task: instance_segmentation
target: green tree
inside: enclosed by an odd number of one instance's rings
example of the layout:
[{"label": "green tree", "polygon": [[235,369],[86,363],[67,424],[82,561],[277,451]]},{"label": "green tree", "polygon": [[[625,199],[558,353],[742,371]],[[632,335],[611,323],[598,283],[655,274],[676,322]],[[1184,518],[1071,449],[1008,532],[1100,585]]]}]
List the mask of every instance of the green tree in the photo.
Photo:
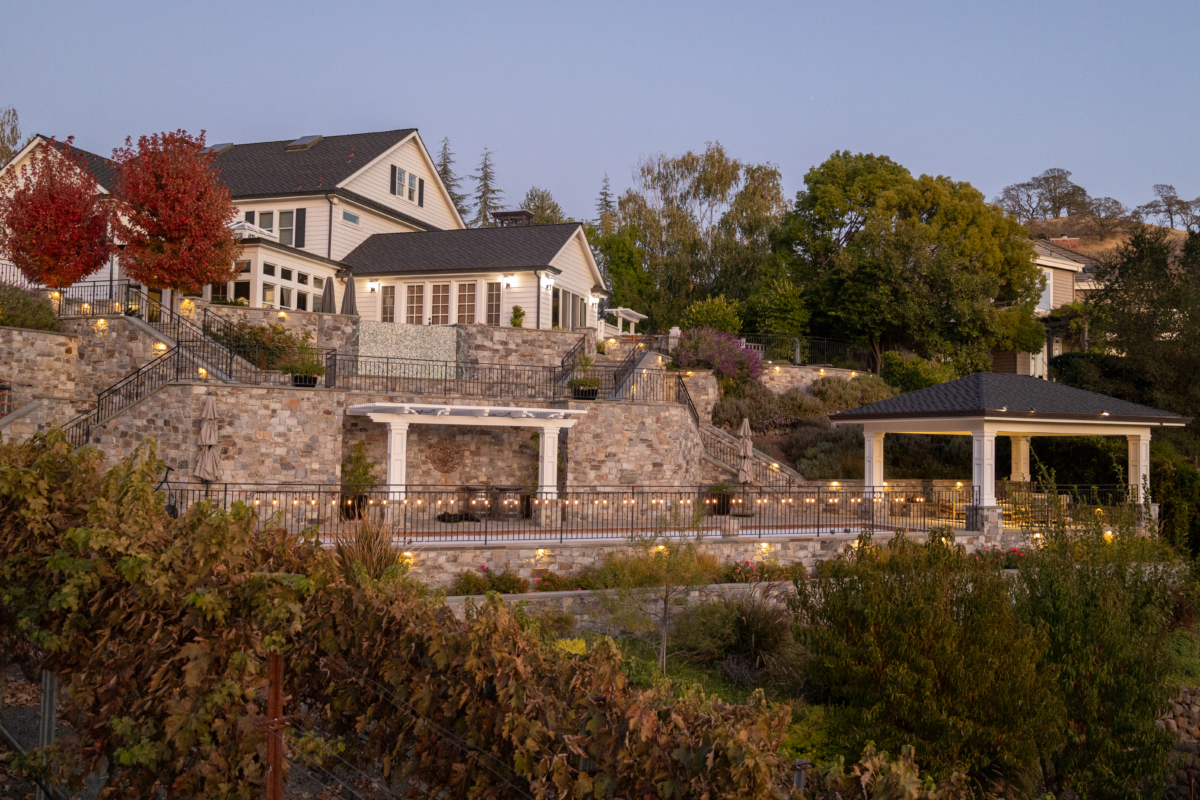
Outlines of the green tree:
[{"label": "green tree", "polygon": [[1186,217],[1191,205],[1189,201],[1180,198],[1174,186],[1165,184],[1155,184],[1153,188],[1155,199],[1137,208],[1138,213],[1144,216],[1158,217],[1161,222],[1166,222],[1171,229],[1175,228],[1177,219],[1182,222]]},{"label": "green tree", "polygon": [[467,196],[462,190],[462,180],[454,171],[453,166],[455,162],[454,155],[450,148],[448,137],[444,137],[435,167],[440,179],[445,187],[457,212],[465,221],[468,216],[470,209]]},{"label": "green tree", "polygon": [[561,206],[555,201],[549,190],[536,187],[531,187],[521,202],[520,208],[534,213],[530,224],[540,225],[547,224],[555,224],[574,221],[563,213]]},{"label": "green tree", "polygon": [[961,375],[989,368],[992,349],[1036,350],[1043,336],[1034,314],[1043,280],[1032,260],[1032,249],[1024,229],[968,184],[930,175],[916,178],[886,157],[838,153],[806,175],[806,186],[776,241],[811,294],[810,308],[820,310],[814,326],[825,335],[854,340],[875,352],[876,370],[883,350],[892,345],[904,345],[924,357],[944,356],[950,358]]},{"label": "green tree", "polygon": [[803,290],[793,282],[782,276],[766,281],[747,303],[747,319],[758,332],[777,336],[802,337],[807,333],[810,314],[805,304]]},{"label": "green tree", "polygon": [[1065,214],[1070,216],[1087,215],[1092,202],[1086,190],[1070,180],[1071,172],[1061,168],[1050,168],[1028,181],[1007,186],[992,202],[1022,223],[1050,218],[1059,218]]},{"label": "green tree", "polygon": [[610,186],[609,178],[605,172],[596,206],[597,218],[597,223],[602,233],[607,233],[611,232],[612,221],[617,209]]},{"label": "green tree", "polygon": [[[655,155],[638,164],[633,186],[618,200],[610,234],[603,236],[597,247],[610,263],[615,304],[629,306],[649,315],[654,326],[664,328],[679,323],[685,309],[697,299],[725,292],[732,300],[743,300],[757,280],[760,271],[775,260],[767,235],[784,211],[778,171],[773,165],[749,165],[730,157],[719,143],[710,143],[703,152],[688,152],[679,156]],[[609,250],[620,250],[624,260],[618,267]],[[641,273],[635,281],[630,271]],[[638,262],[627,260],[636,253]]]},{"label": "green tree", "polygon": [[0,168],[11,161],[18,151],[21,138],[17,110],[11,106],[0,110]]},{"label": "green tree", "polygon": [[697,301],[688,306],[680,323],[680,328],[687,329],[702,327],[711,327],[727,333],[740,333],[742,325],[738,303],[728,301],[723,294],[715,297]]},{"label": "green tree", "polygon": [[491,227],[495,225],[492,214],[503,209],[502,198],[503,193],[496,185],[494,166],[492,159],[494,154],[485,147],[481,159],[477,172],[471,174],[475,184],[474,198],[475,215],[471,222],[471,227]]}]

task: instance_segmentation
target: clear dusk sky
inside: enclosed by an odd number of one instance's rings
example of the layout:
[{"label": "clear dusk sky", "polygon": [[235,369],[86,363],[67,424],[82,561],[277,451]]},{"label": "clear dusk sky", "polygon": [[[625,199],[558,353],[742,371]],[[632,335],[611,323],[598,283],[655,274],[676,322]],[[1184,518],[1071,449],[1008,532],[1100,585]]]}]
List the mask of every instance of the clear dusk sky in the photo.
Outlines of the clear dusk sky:
[{"label": "clear dusk sky", "polygon": [[532,2],[224,2],[13,2],[0,6],[0,106],[16,106],[24,134],[75,135],[77,146],[106,155],[127,136],[167,129],[208,130],[209,141],[249,142],[417,126],[431,151],[448,135],[463,174],[473,170],[484,145],[495,151],[498,181],[511,205],[533,184],[550,189],[569,215],[590,218],[604,172],[619,191],[629,184],[632,166],[641,156],[659,151],[675,154],[717,139],[737,158],[778,164],[789,199],[802,186],[804,171],[839,149],[887,154],[917,173],[943,174],[969,181],[993,198],[1001,188],[1053,166],[1067,168],[1093,196],[1111,195],[1130,206],[1150,200],[1152,183],[1172,183],[1184,198],[1200,196],[1200,48],[1200,2],[873,2],[788,3]]}]

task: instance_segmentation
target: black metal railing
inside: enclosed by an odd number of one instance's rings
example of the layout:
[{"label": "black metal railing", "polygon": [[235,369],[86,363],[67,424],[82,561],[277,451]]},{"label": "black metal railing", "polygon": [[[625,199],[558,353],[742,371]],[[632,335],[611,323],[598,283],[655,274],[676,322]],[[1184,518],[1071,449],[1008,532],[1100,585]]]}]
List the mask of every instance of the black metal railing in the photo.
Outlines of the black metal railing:
[{"label": "black metal railing", "polygon": [[779,361],[801,366],[815,365],[862,371],[870,371],[872,362],[871,352],[848,342],[814,337],[802,338],[761,334],[736,334],[743,346],[754,351],[765,361]]},{"label": "black metal railing", "polygon": [[[754,450],[751,463],[751,479],[756,485],[768,487],[786,487],[796,485],[803,479],[801,475],[758,450]],[[708,455],[732,470],[737,470],[740,465],[739,442],[737,438],[710,426],[703,426],[699,428],[701,440]]]},{"label": "black metal railing", "polygon": [[560,370],[564,376],[568,376],[575,371],[581,358],[585,355],[586,349],[587,335],[582,335],[580,339],[563,357],[560,362]]},{"label": "black metal railing", "polygon": [[741,535],[746,536],[857,534],[861,529],[922,531],[935,527],[961,527],[969,523],[976,494],[969,489],[924,492],[840,490],[817,488],[711,490],[707,487],[594,487],[542,494],[529,487],[444,487],[408,486],[349,488],[331,485],[196,484],[168,484],[165,489],[168,508],[178,514],[203,500],[225,510],[240,502],[256,511],[264,523],[271,521],[293,532],[314,531],[326,542],[352,532],[361,522],[388,528],[408,546],[448,542],[563,541],[587,539],[626,539],[649,536]]},{"label": "black metal railing", "polygon": [[996,503],[1002,510],[1005,526],[1026,529],[1061,526],[1072,528],[1097,523],[1106,526],[1115,526],[1128,519],[1129,514],[1138,515],[1143,499],[1142,487],[1134,485],[1112,484],[1045,485],[1035,482],[996,481]]}]

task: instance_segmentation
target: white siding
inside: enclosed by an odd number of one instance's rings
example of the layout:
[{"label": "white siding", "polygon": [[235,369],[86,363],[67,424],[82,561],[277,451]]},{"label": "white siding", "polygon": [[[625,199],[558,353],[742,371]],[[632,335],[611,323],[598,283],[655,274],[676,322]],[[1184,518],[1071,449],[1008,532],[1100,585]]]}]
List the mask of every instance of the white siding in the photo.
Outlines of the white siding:
[{"label": "white siding", "polygon": [[[599,282],[589,263],[590,254],[585,251],[586,245],[582,234],[576,234],[567,245],[551,262],[551,266],[561,270],[561,274],[555,277],[555,287],[563,289],[581,297],[590,299],[593,287]],[[587,326],[596,326],[596,306],[589,301],[587,305]],[[545,300],[546,306],[543,316],[549,318],[550,301],[548,293]],[[550,324],[548,318],[543,326],[549,328]]]},{"label": "white siding", "polygon": [[326,257],[328,245],[328,227],[329,206],[328,201],[323,196],[319,197],[284,198],[259,201],[254,200],[240,201],[237,206],[237,220],[245,219],[245,211],[255,211],[255,225],[261,221],[261,213],[265,211],[274,212],[273,232],[279,233],[279,211],[294,211],[301,208],[306,210],[304,251],[322,257]]},{"label": "white siding", "polygon": [[[380,214],[368,210],[348,201],[342,200],[334,208],[332,256],[333,260],[340,260],[371,235],[379,233],[412,232],[415,228]],[[344,220],[343,211],[347,211],[358,216],[359,220],[358,224]]]},{"label": "white siding", "polygon": [[[274,285],[275,289],[274,307],[280,307],[281,289],[286,288],[291,289],[291,300],[287,307],[294,310],[297,306],[297,295],[302,292],[308,295],[308,310],[311,311],[319,306],[323,289],[315,289],[313,277],[334,281],[335,295],[340,310],[341,286],[334,277],[336,269],[329,265],[315,263],[304,258],[260,245],[251,245],[246,248],[238,261],[250,261],[251,270],[250,274],[238,274],[229,285],[229,295],[233,297],[233,283],[239,281],[250,281],[251,308],[262,308],[263,283]],[[263,268],[267,263],[275,267],[275,276],[265,276]],[[292,278],[286,281],[282,275],[285,269],[291,271]],[[306,284],[300,284],[301,274],[308,276]]]},{"label": "white siding", "polygon": [[[440,187],[440,180],[422,153],[422,148],[414,136],[347,183],[343,188],[427,223],[439,229],[450,230],[463,228]],[[425,180],[424,205],[419,207],[417,203],[390,193],[391,169],[393,165]]]}]

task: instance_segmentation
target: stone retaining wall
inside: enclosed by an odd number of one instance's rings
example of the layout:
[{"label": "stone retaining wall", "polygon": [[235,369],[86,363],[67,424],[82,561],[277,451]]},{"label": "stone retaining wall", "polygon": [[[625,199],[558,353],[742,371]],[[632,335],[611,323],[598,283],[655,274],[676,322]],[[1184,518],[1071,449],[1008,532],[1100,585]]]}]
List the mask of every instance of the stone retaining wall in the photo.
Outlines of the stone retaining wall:
[{"label": "stone retaining wall", "polygon": [[684,373],[684,382],[693,403],[702,422],[711,422],[713,408],[720,397],[720,388],[712,370],[695,370]]},{"label": "stone retaining wall", "polygon": [[559,366],[563,357],[584,338],[587,343],[584,347],[588,355],[595,355],[595,328],[580,328],[573,331],[559,331],[477,325],[451,325],[458,333],[458,360],[462,363],[508,364],[526,366]]},{"label": "stone retaining wall", "polygon": [[848,379],[865,373],[861,371],[855,371],[825,367],[781,365],[772,365],[765,368],[761,381],[766,387],[776,394],[781,394],[792,388],[798,388],[805,391],[809,389],[814,381],[822,377],[842,377]]},{"label": "stone retaining wall", "polygon": [[92,319],[74,318],[62,320],[63,330],[78,336],[77,361],[77,399],[91,407],[99,393],[122,380],[128,375],[166,352],[167,348],[159,339],[125,316],[116,315]]},{"label": "stone retaining wall", "polygon": [[1167,798],[1185,800],[1195,796],[1191,789],[1194,784],[1200,784],[1200,689],[1182,687],[1169,708],[1158,720],[1158,726],[1178,735],[1179,739],[1171,756],[1172,771],[1168,785]]},{"label": "stone retaining wall", "polygon": [[0,381],[11,385],[14,411],[35,399],[47,397],[75,399],[77,388],[77,354],[80,338],[68,332],[61,333],[12,327],[0,327]]},{"label": "stone retaining wall", "polygon": [[360,318],[356,316],[285,310],[283,318],[279,316],[280,311],[272,309],[255,309],[222,305],[211,305],[198,302],[191,320],[198,325],[202,324],[204,307],[208,309],[209,313],[236,322],[243,320],[254,325],[278,324],[300,335],[304,332],[312,333],[314,346],[323,349],[336,349],[339,353],[352,355],[359,352]]},{"label": "stone retaining wall", "polygon": [[[603,561],[606,554],[631,551],[625,543],[580,541],[575,543],[500,543],[490,546],[474,544],[429,546],[410,545],[413,558],[412,575],[436,589],[452,586],[455,575],[465,569],[476,570],[485,563],[490,569],[501,570],[506,568],[530,581],[551,572],[564,576],[576,574]],[[712,535],[702,540],[701,549],[714,555],[723,563],[746,561],[757,564],[771,558],[786,567],[801,562],[810,572],[817,562],[834,557],[857,539],[858,533],[784,538],[720,538]],[[979,533],[956,531],[957,542],[971,552],[1016,541],[1019,534],[1010,533],[985,535]],[[528,593],[513,597],[538,603],[542,593]],[[553,602],[552,597],[542,602]]]},{"label": "stone retaining wall", "polygon": [[[338,483],[341,462],[356,441],[366,440],[381,477],[385,474],[386,444],[383,425],[362,417],[344,415],[348,406],[377,402],[422,402],[433,398],[408,394],[397,395],[197,382],[168,385],[122,412],[94,434],[110,464],[129,454],[147,436],[159,441],[159,453],[174,470],[173,479],[189,481],[199,450],[197,441],[204,398],[210,391],[217,399],[221,482],[258,483]],[[569,407],[588,410],[559,446],[563,480],[570,486],[646,484],[684,486],[698,483],[703,448],[694,425],[681,405],[570,402]],[[536,483],[537,430],[482,426],[457,430],[446,426],[414,424],[410,430],[408,484],[446,484],[532,485]],[[432,467],[431,449],[450,443],[461,451],[453,471],[443,474]],[[549,407],[549,403],[511,403],[472,397],[438,397],[442,400],[473,405]]]},{"label": "stone retaining wall", "polygon": [[458,357],[458,333],[453,327],[385,323],[371,320],[363,320],[360,324],[361,328],[358,353],[362,356],[385,357],[455,362]]}]

